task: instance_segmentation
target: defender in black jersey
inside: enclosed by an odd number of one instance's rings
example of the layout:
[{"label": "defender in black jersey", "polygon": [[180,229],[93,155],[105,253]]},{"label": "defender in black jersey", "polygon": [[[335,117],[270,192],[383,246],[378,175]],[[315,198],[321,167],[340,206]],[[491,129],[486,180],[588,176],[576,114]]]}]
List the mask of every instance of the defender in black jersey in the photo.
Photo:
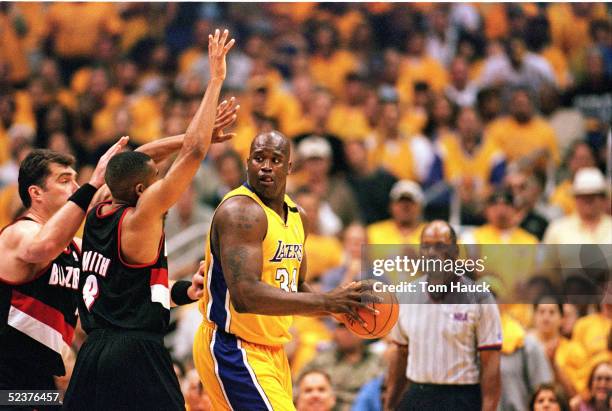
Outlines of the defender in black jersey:
[{"label": "defender in black jersey", "polygon": [[75,180],[76,173],[71,167],[74,161],[73,157],[47,150],[33,150],[20,165],[19,176],[19,194],[26,210],[23,216],[0,231],[0,253],[2,257],[0,268],[0,390],[44,390],[55,389],[54,376],[65,375],[65,370],[62,355],[69,352],[77,322],[75,294],[78,290],[81,257],[78,242],[74,237],[82,221],[89,203],[99,187],[103,184],[103,178],[108,160],[127,143],[127,138],[123,138],[102,157],[95,170],[89,183],[79,188]]},{"label": "defender in black jersey", "polygon": [[162,339],[169,321],[170,302],[181,305],[197,300],[202,294],[202,275],[196,274],[193,282],[180,281],[169,285],[164,243],[163,216],[189,186],[211,143],[215,119],[215,109],[226,71],[225,56],[235,41],[226,42],[229,32],[216,30],[215,35],[209,37],[209,58],[211,78],[202,101],[185,134],[181,150],[165,177],[159,180],[157,167],[148,155],[136,152],[124,152],[113,158],[108,167],[105,178],[113,200],[99,204],[87,215],[83,243],[82,274],[78,285],[83,294],[78,304],[82,325],[89,336],[78,354],[76,363],[64,401],[64,410],[185,410],[185,404],[170,358]]}]

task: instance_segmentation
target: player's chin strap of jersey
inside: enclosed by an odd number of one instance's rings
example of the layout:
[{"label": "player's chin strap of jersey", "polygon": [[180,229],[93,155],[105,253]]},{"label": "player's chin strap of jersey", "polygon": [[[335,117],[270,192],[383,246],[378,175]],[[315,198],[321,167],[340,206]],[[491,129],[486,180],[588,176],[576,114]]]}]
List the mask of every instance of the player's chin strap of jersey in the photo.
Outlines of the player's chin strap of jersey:
[{"label": "player's chin strap of jersey", "polygon": [[176,281],[173,285],[171,289],[171,297],[173,302],[178,306],[183,305],[190,304],[198,300],[193,300],[189,297],[188,292],[189,287],[193,284],[189,281],[181,280],[180,281]]}]

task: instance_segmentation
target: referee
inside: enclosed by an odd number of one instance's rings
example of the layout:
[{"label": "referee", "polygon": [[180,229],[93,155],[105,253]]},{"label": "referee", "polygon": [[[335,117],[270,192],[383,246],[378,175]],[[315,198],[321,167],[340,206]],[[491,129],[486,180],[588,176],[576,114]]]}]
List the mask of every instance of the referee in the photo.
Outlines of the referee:
[{"label": "referee", "polygon": [[[391,334],[394,347],[387,378],[388,385],[384,400],[385,410],[477,411],[496,411],[500,396],[500,352],[502,341],[499,311],[491,294],[487,293],[430,292],[424,291],[401,296],[399,319]],[[456,234],[450,225],[443,221],[433,221],[425,227],[421,236],[421,254],[428,260],[456,260],[458,253]],[[453,282],[463,285],[474,285],[473,281],[466,277],[444,272],[429,272],[416,281],[448,286]]]}]

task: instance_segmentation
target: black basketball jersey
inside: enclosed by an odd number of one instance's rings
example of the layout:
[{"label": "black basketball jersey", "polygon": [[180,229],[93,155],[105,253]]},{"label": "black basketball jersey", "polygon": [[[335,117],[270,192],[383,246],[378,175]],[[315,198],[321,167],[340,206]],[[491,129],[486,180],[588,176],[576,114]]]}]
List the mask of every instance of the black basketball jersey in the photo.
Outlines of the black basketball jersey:
[{"label": "black basketball jersey", "polygon": [[165,332],[169,322],[170,297],[168,283],[167,259],[165,253],[164,236],[160,240],[157,259],[149,264],[132,265],[123,261],[120,251],[120,241],[121,225],[123,218],[130,207],[121,206],[105,214],[101,213],[102,206],[110,202],[105,202],[99,204],[90,211],[86,219],[83,240],[83,253],[79,286],[81,293],[78,304],[82,327],[88,333],[94,329],[115,328],[147,331],[161,334]]},{"label": "black basketball jersey", "polygon": [[39,374],[64,375],[65,369],[61,354],[67,353],[71,346],[77,320],[76,309],[80,269],[80,250],[73,241],[61,254],[31,280],[23,283],[16,283],[0,280],[0,365],[5,360],[9,360],[13,364],[18,363],[26,370],[35,371]]}]

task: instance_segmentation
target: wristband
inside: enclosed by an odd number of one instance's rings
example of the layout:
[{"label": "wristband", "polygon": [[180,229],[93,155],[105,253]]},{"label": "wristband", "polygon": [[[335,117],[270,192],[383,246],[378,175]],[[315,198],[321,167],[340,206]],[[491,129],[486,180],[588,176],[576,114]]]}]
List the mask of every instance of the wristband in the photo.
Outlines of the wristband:
[{"label": "wristband", "polygon": [[171,297],[173,302],[177,305],[184,305],[192,303],[196,301],[191,299],[188,295],[187,290],[193,284],[189,281],[176,281],[173,286],[171,290]]},{"label": "wristband", "polygon": [[88,183],[86,183],[77,190],[73,194],[68,200],[73,202],[82,209],[83,209],[86,213],[90,203],[98,189],[92,185]]}]

